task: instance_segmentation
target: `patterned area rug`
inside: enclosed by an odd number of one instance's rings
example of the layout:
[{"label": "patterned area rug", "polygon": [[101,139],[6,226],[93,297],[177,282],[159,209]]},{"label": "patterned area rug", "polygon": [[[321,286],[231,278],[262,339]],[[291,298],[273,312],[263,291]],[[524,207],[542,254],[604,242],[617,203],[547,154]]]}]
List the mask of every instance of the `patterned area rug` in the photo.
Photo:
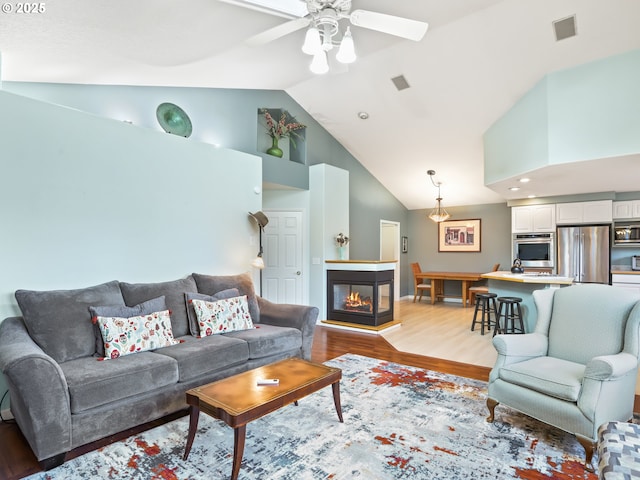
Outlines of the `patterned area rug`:
[{"label": "patterned area rug", "polygon": [[[597,480],[597,475],[587,473],[582,467],[583,449],[573,437],[502,406],[497,407],[495,424],[486,423],[486,383],[354,355],[345,355],[326,363],[343,369],[341,388],[344,424],[339,423],[333,404],[331,389],[327,388],[301,400],[298,406],[290,405],[249,424],[243,461],[239,476],[240,480],[403,479],[455,480],[460,479],[582,479]],[[188,461],[182,461],[188,426],[188,416],[72,460],[53,470],[28,477],[32,479],[73,480],[90,478],[113,479],[229,479],[232,465],[233,433],[232,428],[201,413],[199,427]]]}]

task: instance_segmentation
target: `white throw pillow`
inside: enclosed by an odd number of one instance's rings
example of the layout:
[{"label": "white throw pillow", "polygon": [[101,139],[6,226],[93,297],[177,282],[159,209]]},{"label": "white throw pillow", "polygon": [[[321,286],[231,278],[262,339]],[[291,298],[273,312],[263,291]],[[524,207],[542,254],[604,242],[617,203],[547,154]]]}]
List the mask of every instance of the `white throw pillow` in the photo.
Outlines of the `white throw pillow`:
[{"label": "white throw pillow", "polygon": [[203,300],[193,299],[191,300],[198,319],[198,324],[201,337],[217,334],[250,329],[254,328],[248,307],[247,296],[245,295],[211,302]]}]

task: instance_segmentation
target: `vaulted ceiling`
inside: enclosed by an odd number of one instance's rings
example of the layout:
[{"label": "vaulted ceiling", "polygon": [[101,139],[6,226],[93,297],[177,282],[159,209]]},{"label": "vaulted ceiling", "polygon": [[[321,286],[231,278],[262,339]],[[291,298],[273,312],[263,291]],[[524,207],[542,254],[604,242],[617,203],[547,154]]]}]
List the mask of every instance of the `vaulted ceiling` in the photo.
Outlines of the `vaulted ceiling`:
[{"label": "vaulted ceiling", "polygon": [[[358,27],[351,27],[359,60],[347,67],[331,62],[331,72],[320,77],[309,72],[309,58],[300,51],[305,31],[299,30],[260,47],[249,47],[244,41],[288,19],[214,0],[173,1],[169,0],[91,0],[45,0],[43,13],[0,13],[0,46],[3,80],[14,81],[268,89],[284,89],[339,141],[409,209],[433,207],[436,192],[425,171],[435,169],[446,206],[501,202],[519,195],[484,187],[482,134],[548,73],[640,48],[640,0],[352,0],[353,7],[429,22],[429,29],[420,43]],[[540,196],[567,193],[640,190],[629,178],[640,178],[640,161],[632,157],[620,165],[633,171],[603,179],[601,162],[589,162],[579,168],[548,170],[529,186]],[[576,14],[577,36],[556,42],[552,22]],[[402,74],[411,88],[398,91],[391,79]],[[359,119],[358,112],[368,112],[368,120]],[[566,180],[570,175],[572,191],[568,191]]]}]

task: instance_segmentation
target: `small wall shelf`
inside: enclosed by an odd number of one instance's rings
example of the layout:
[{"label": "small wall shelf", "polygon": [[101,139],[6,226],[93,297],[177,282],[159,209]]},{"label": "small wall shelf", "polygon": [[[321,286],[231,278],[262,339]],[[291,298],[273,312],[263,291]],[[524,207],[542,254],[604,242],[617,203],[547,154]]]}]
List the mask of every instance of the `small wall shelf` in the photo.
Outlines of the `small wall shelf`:
[{"label": "small wall shelf", "polygon": [[[279,120],[284,112],[287,123],[296,122],[298,121],[285,110],[280,108],[265,108],[258,109],[257,114],[257,151],[264,155],[268,155],[264,152],[271,147],[271,138],[267,133],[265,116],[261,113],[265,110],[269,112],[276,123]],[[293,139],[287,138],[280,139],[279,148],[283,150],[283,155],[282,159],[306,165],[306,127],[296,131],[296,135]]]}]

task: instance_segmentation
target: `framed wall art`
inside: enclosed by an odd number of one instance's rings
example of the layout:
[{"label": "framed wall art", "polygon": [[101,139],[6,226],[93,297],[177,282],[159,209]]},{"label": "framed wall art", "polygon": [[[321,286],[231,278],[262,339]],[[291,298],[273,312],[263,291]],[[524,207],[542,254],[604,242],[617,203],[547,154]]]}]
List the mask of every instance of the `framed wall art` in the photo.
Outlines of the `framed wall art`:
[{"label": "framed wall art", "polygon": [[438,252],[481,252],[481,219],[469,219],[467,220],[453,220],[440,222],[438,226]]},{"label": "framed wall art", "polygon": [[408,237],[406,236],[402,236],[401,247],[401,252],[403,253],[407,253],[408,251]]}]

